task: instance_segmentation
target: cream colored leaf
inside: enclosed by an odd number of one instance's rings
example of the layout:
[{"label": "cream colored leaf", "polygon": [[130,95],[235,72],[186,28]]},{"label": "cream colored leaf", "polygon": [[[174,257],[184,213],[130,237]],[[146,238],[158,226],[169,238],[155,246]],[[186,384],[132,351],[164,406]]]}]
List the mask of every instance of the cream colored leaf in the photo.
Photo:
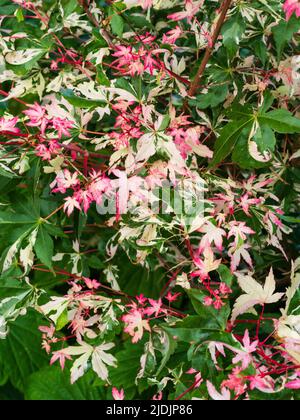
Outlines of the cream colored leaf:
[{"label": "cream colored leaf", "polygon": [[32,49],[20,50],[14,51],[6,54],[5,59],[7,63],[14,65],[21,65],[26,63],[40,55],[46,52],[42,49],[36,48],[37,49],[33,48]]},{"label": "cream colored leaf", "polygon": [[273,272],[272,268],[266,280],[263,288],[257,281],[248,275],[237,274],[239,284],[242,290],[246,293],[238,297],[235,303],[233,308],[231,321],[234,322],[237,317],[238,316],[254,308],[254,306],[258,304],[263,305],[277,302],[281,299],[284,293],[275,293],[276,284]]},{"label": "cream colored leaf", "polygon": [[7,327],[6,321],[4,317],[0,315],[0,339],[5,339],[6,337],[8,332]]},{"label": "cream colored leaf", "polygon": [[292,262],[291,284],[291,285],[286,291],[286,295],[287,299],[285,308],[283,314],[283,315],[287,315],[288,313],[289,307],[292,300],[295,294],[299,288],[300,286],[300,273],[296,273],[294,272],[298,269],[297,264],[298,261],[299,263],[299,258],[296,262]]},{"label": "cream colored leaf", "polygon": [[260,295],[263,293],[263,289],[261,285],[257,282],[249,275],[245,275],[237,273],[237,277],[239,285],[243,291],[247,293],[247,294]]},{"label": "cream colored leaf", "polygon": [[260,303],[259,299],[247,294],[242,294],[244,295],[239,296],[235,302],[232,313],[231,322],[234,322],[238,316],[242,314],[247,312],[256,305]]},{"label": "cream colored leaf", "polygon": [[155,144],[155,136],[151,133],[147,133],[142,136],[138,141],[137,146],[138,151],[136,155],[136,162],[140,162],[148,160],[150,157],[154,155],[156,151]]},{"label": "cream colored leaf", "polygon": [[108,353],[106,353],[106,350],[110,350],[115,345],[112,343],[104,343],[106,344],[102,344],[94,349],[92,356],[92,367],[93,369],[102,380],[106,381],[108,378],[108,370],[106,366],[106,365],[109,366],[116,367],[116,364],[117,360],[115,357]]},{"label": "cream colored leaf", "polygon": [[90,357],[90,355],[91,354],[87,353],[85,354],[84,354],[75,361],[71,369],[71,383],[74,384],[79,378],[83,376],[88,367],[88,361]]},{"label": "cream colored leaf", "polygon": [[296,159],[300,158],[300,150],[299,150],[293,154],[290,158],[290,160]]}]

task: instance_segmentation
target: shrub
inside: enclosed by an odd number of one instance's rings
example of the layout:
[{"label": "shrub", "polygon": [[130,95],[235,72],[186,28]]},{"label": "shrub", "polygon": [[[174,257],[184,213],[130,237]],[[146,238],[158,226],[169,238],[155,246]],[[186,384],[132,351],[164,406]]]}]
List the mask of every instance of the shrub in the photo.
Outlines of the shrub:
[{"label": "shrub", "polygon": [[1,15],[0,96],[0,214],[1,234],[0,331],[0,398],[55,399],[299,399],[300,373],[299,238],[299,99],[300,92],[299,57],[300,1],[226,0],[126,0],[122,1],[50,0],[0,0]]}]

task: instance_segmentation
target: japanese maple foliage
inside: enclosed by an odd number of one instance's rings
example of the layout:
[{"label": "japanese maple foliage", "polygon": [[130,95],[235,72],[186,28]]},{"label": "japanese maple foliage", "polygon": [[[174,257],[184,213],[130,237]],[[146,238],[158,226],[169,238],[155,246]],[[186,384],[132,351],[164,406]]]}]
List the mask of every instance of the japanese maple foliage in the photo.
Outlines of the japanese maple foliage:
[{"label": "japanese maple foliage", "polygon": [[299,60],[300,2],[296,0],[198,0],[58,0],[0,0],[0,238],[0,398],[53,399],[243,400],[300,399],[300,264],[299,253],[300,130],[299,105],[300,85]]}]

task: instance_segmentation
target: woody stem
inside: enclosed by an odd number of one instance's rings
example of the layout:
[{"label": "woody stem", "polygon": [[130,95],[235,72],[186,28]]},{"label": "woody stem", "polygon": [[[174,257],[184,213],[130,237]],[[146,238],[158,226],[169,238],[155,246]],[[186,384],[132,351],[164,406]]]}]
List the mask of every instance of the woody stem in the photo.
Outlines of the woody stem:
[{"label": "woody stem", "polygon": [[196,75],[192,83],[188,92],[189,96],[193,97],[199,88],[201,79],[208,63],[214,49],[216,43],[220,34],[222,27],[226,18],[227,13],[231,5],[232,0],[224,0],[221,7],[221,13],[217,23],[216,27],[212,36],[211,44],[207,48],[204,56]]}]

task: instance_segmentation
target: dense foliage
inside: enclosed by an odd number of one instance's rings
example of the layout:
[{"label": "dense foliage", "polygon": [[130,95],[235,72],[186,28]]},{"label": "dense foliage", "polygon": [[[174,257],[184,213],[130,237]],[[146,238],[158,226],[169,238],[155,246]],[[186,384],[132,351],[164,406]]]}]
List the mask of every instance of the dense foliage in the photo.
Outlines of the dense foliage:
[{"label": "dense foliage", "polygon": [[208,399],[221,400],[300,399],[300,267],[299,252],[300,128],[299,109],[300,81],[300,0],[259,0],[92,0],[0,0],[0,274],[0,399]]}]

